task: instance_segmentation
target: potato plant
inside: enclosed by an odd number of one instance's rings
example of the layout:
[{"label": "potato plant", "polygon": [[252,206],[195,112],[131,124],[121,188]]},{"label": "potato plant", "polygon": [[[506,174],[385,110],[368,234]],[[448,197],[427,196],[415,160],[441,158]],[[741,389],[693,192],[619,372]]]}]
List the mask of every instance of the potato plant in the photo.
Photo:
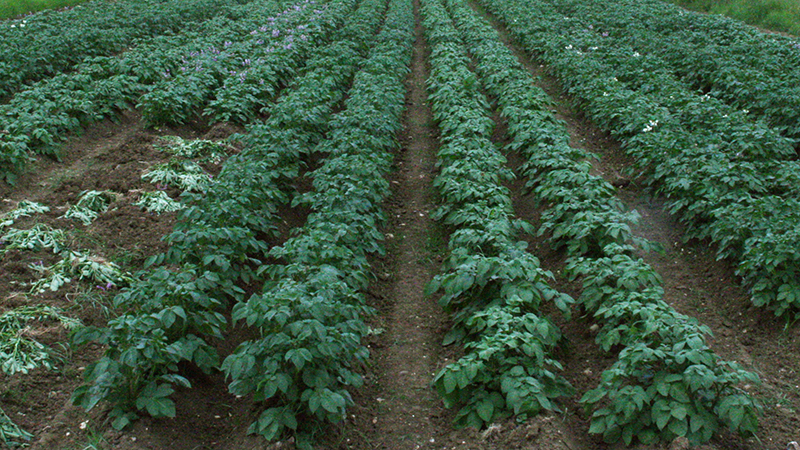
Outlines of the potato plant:
[{"label": "potato plant", "polygon": [[638,218],[635,212],[625,212],[616,197],[614,187],[600,177],[589,173],[591,154],[571,147],[566,129],[547,108],[549,101],[541,89],[537,88],[531,75],[499,40],[498,34],[459,1],[449,0],[448,4],[461,33],[475,58],[477,70],[491,93],[495,95],[512,139],[508,149],[521,153],[527,161],[523,168],[528,187],[546,208],[542,215],[541,234],[547,234],[553,245],[567,252],[567,273],[582,280],[583,290],[578,301],[602,326],[595,341],[606,351],[621,349],[616,363],[602,373],[600,386],[582,395],[581,402],[592,415],[590,433],[601,434],[607,442],[623,441],[629,445],[636,439],[644,443],[684,436],[697,443],[708,441],[723,425],[744,434],[756,432],[760,407],[740,386],[744,383],[757,383],[757,376],[719,358],[707,345],[706,336],[711,332],[695,320],[677,312],[664,301],[660,276],[637,255],[633,243],[650,247],[631,234],[630,223]]},{"label": "potato plant", "polygon": [[572,395],[573,387],[556,372],[563,367],[553,356],[562,339],[559,329],[539,311],[543,302],[551,302],[566,315],[573,300],[549,286],[552,275],[540,267],[538,259],[525,250],[526,243],[516,241],[521,232],[532,232],[532,226],[514,217],[510,193],[501,183],[514,175],[505,166],[506,160],[489,140],[495,123],[489,116],[489,105],[476,74],[470,71],[465,46],[442,3],[437,0],[422,1],[423,24],[431,47],[431,74],[428,80],[429,97],[434,117],[441,131],[442,144],[437,153],[440,171],[434,182],[443,203],[433,216],[452,229],[448,245],[449,253],[441,271],[427,287],[427,294],[441,293],[439,302],[452,317],[453,327],[445,339],[445,344],[464,344],[465,355],[437,373],[432,382],[447,407],[458,407],[455,426],[485,427],[505,417],[514,416],[521,421],[542,411],[559,409],[558,397]]},{"label": "potato plant", "polygon": [[688,226],[687,238],[709,239],[716,244],[719,258],[732,258],[737,264],[737,273],[750,291],[752,302],[792,321],[800,309],[800,255],[796,251],[800,238],[797,182],[800,178],[800,168],[792,141],[762,121],[750,119],[746,110],[738,110],[710,95],[693,90],[676,76],[669,64],[656,53],[641,53],[629,44],[602,30],[590,29],[581,19],[559,13],[558,3],[535,2],[527,5],[500,1],[486,4],[507,23],[518,42],[549,64],[582,109],[599,125],[621,141],[625,150],[635,161],[639,173],[654,192],[667,198],[669,210]]}]

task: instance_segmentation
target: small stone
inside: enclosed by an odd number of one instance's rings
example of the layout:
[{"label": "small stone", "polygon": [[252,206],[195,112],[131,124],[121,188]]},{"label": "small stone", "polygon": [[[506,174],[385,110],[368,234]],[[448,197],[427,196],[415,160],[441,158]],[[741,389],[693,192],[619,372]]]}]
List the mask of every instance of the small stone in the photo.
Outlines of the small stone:
[{"label": "small stone", "polygon": [[683,436],[679,436],[672,441],[668,449],[669,450],[689,450],[690,446],[689,440]]}]

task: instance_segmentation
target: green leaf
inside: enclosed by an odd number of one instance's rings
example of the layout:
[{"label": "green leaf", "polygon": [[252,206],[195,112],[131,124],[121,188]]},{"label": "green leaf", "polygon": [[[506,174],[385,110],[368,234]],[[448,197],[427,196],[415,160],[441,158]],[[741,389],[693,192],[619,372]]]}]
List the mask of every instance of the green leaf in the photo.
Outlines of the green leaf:
[{"label": "green leaf", "polygon": [[668,429],[677,436],[685,436],[688,428],[688,422],[685,418],[681,420],[672,420],[669,425]]},{"label": "green leaf", "polygon": [[687,409],[686,407],[682,405],[678,405],[673,403],[671,413],[672,416],[677,419],[682,420],[687,416]]},{"label": "green leaf", "polygon": [[493,417],[495,408],[493,402],[489,399],[485,399],[478,403],[476,407],[476,411],[479,417],[486,423],[490,423]]},{"label": "green leaf", "polygon": [[592,404],[596,403],[600,400],[607,394],[606,390],[601,388],[597,388],[586,392],[582,398],[580,399],[580,403],[587,403]]},{"label": "green leaf", "polygon": [[112,423],[112,427],[117,430],[121,430],[131,423],[131,420],[128,415],[124,415],[117,417]]},{"label": "green leaf", "polygon": [[606,420],[605,416],[600,418],[594,418],[592,419],[589,431],[590,434],[603,434],[606,430]]},{"label": "green leaf", "polygon": [[445,392],[447,394],[451,393],[455,390],[457,386],[457,382],[452,370],[447,370],[445,373],[442,380]]},{"label": "green leaf", "polygon": [[681,384],[676,383],[671,386],[670,391],[670,396],[674,399],[681,403],[686,404],[690,402],[690,398],[686,391],[686,388]]},{"label": "green leaf", "polygon": [[321,406],[327,411],[331,413],[340,413],[340,408],[344,409],[345,404],[345,400],[342,396],[327,389],[326,388],[321,396]]},{"label": "green leaf", "polygon": [[652,413],[653,418],[659,430],[663,430],[667,425],[670,420],[671,416],[669,410],[666,412],[662,411],[659,409],[653,408]]}]

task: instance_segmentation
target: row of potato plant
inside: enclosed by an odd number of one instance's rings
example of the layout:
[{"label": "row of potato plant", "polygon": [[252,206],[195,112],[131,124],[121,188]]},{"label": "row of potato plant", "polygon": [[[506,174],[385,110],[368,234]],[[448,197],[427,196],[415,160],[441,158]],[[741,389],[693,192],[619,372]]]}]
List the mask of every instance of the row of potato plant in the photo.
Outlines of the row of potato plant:
[{"label": "row of potato plant", "polygon": [[3,21],[0,25],[0,39],[3,43],[0,53],[0,98],[9,96],[24,85],[68,70],[88,57],[108,55],[125,50],[139,40],[161,34],[174,33],[215,16],[225,14],[232,3],[241,4],[247,1],[221,2],[210,0],[129,0],[116,2],[89,2],[64,11],[55,12],[51,11],[28,15],[17,20]]},{"label": "row of potato plant", "polygon": [[165,70],[160,80],[148,88],[148,92],[138,99],[137,108],[141,109],[144,121],[152,125],[183,123],[196,116],[198,110],[205,108],[204,114],[216,121],[250,122],[264,105],[272,100],[280,85],[284,84],[302,64],[312,49],[320,45],[336,23],[323,20],[325,10],[335,18],[352,11],[354,2],[335,1],[320,7],[315,0],[308,0],[292,5],[275,16],[255,18],[251,16],[242,17],[232,22],[226,33],[211,39],[205,36],[193,46],[203,47],[182,56],[179,67]]},{"label": "row of potato plant", "polygon": [[422,19],[430,48],[431,73],[428,82],[430,104],[441,133],[441,146],[437,153],[440,172],[434,181],[443,202],[433,216],[452,229],[448,245],[449,253],[441,271],[427,287],[427,294],[441,293],[440,304],[452,315],[453,327],[446,337],[444,344],[464,344],[465,355],[442,369],[433,379],[433,384],[447,407],[460,406],[455,425],[481,427],[512,415],[521,420],[547,410],[558,410],[558,397],[571,395],[574,389],[557,372],[563,368],[553,355],[562,338],[559,328],[540,312],[541,303],[551,302],[565,315],[573,299],[548,285],[553,275],[541,268],[538,259],[526,250],[526,243],[517,241],[519,233],[532,231],[531,225],[514,217],[509,190],[502,183],[514,176],[491,139],[494,124],[480,83],[469,67],[469,57],[441,1],[429,0],[421,3]]},{"label": "row of potato plant", "polygon": [[763,32],[739,22],[720,16],[688,12],[672,3],[656,0],[637,1],[627,0],[615,0],[602,5],[568,0],[552,1],[561,14],[580,18],[591,32],[621,40],[643,54],[653,54],[667,62],[671,70],[694,87],[701,89],[733,105],[739,110],[748,109],[751,115],[763,115],[769,123],[794,140],[800,137],[800,43],[798,39]]},{"label": "row of potato plant", "polygon": [[510,0],[498,0],[486,3],[507,24],[517,40],[528,50],[548,63],[584,111],[600,126],[615,136],[634,159],[645,181],[653,187],[655,194],[667,196],[669,212],[677,214],[687,226],[686,238],[709,239],[716,244],[718,258],[731,258],[737,262],[736,272],[748,288],[754,305],[771,308],[777,315],[796,316],[800,307],[800,254],[796,250],[800,244],[800,163],[792,159],[795,152],[790,142],[762,123],[748,121],[744,112],[731,111],[730,107],[712,97],[693,92],[672,75],[656,56],[641,54],[620,42],[605,43],[603,35],[588,32],[580,20],[564,16],[544,1],[523,4]]},{"label": "row of potato plant", "polygon": [[[138,99],[146,122],[152,123],[188,121],[210,99],[207,84],[218,84],[220,101],[214,109],[214,116],[221,119],[253,118],[255,112],[245,113],[243,108],[257,106],[250,97],[243,97],[241,104],[224,100],[226,95],[225,81],[232,77],[249,89],[249,94],[261,105],[273,97],[278,85],[303,59],[303,55],[284,42],[288,39],[286,30],[303,27],[309,31],[303,46],[312,45],[332,31],[352,7],[352,1],[333,1],[316,9],[314,0],[305,0],[284,10],[277,0],[264,0],[233,8],[228,16],[215,18],[194,31],[174,36],[158,37],[120,56],[90,58],[70,72],[42,81],[19,93],[7,104],[0,107],[0,177],[12,182],[32,158],[33,152],[58,156],[58,149],[69,132],[79,132],[83,126],[107,117],[114,118]],[[251,90],[251,82],[240,78],[239,72],[219,70],[205,70],[204,61],[214,68],[222,55],[228,55],[226,48],[257,47],[276,51],[275,59],[231,57],[231,61],[238,60],[243,72],[251,73],[246,66],[253,66],[264,69],[263,78],[258,78],[256,84],[265,94]],[[257,36],[267,30],[282,43],[267,43]],[[179,85],[161,82],[173,78],[172,73],[186,73]],[[239,36],[238,47],[229,41]]]},{"label": "row of potato plant", "polygon": [[342,111],[333,116],[327,136],[313,150],[326,156],[309,175],[313,180],[313,191],[296,195],[293,203],[307,205],[311,212],[305,225],[283,244],[269,251],[275,262],[258,269],[266,275],[263,291],[234,307],[233,318],[259,330],[259,338],[242,343],[223,363],[223,369],[231,379],[230,391],[238,395],[253,395],[256,401],[265,402],[263,412],[249,430],[272,440],[293,434],[298,448],[311,448],[315,437],[327,424],[343,421],[353,401],[348,390],[363,383],[359,370],[370,353],[361,341],[370,331],[364,319],[374,311],[366,304],[364,293],[372,277],[368,255],[384,252],[379,227],[385,220],[380,206],[390,192],[389,183],[384,177],[390,169],[405,98],[404,78],[410,58],[413,24],[412,4],[406,0],[392,0],[376,44],[354,78]]},{"label": "row of potato plant", "polygon": [[569,146],[570,135],[549,109],[550,99],[537,87],[532,76],[500,41],[497,33],[459,0],[449,0],[448,4],[476,62],[476,67],[488,92],[496,98],[501,112],[508,122],[509,149],[521,153],[527,162],[522,169],[538,201],[545,205],[540,233],[550,233],[553,245],[566,249],[568,273],[583,280],[584,290],[579,300],[581,305],[603,325],[596,340],[605,351],[620,350],[617,362],[602,373],[600,385],[584,395],[581,401],[592,414],[590,432],[600,434],[609,442],[623,440],[630,445],[635,437],[646,444],[660,438],[669,442],[678,436],[686,436],[694,443],[707,441],[723,425],[744,433],[755,432],[758,406],[746,393],[737,388],[740,383],[757,381],[755,375],[743,371],[734,364],[723,361],[708,347],[704,336],[710,331],[695,320],[677,312],[664,301],[660,279],[653,269],[636,255],[630,225],[637,218],[634,212],[625,213],[610,183],[590,173],[592,154]]},{"label": "row of potato plant", "polygon": [[[245,300],[245,291],[239,286],[258,283],[261,278],[256,269],[268,257],[269,247],[267,240],[277,236],[277,211],[280,205],[287,203],[289,184],[298,174],[300,152],[317,141],[331,111],[343,96],[358,60],[356,53],[345,51],[356,44],[341,45],[342,39],[335,39],[308,62],[308,70],[270,110],[271,115],[267,123],[250,125],[246,134],[239,137],[246,148],[227,160],[222,170],[204,192],[184,195],[185,209],[180,212],[174,231],[165,238],[170,245],[168,252],[150,259],[148,263],[156,266],[138,275],[138,281],[114,299],[116,305],[129,308],[128,312],[109,322],[107,327],[99,329],[88,328],[75,337],[77,342],[95,341],[109,346],[103,357],[86,370],[86,385],[77,389],[73,396],[73,402],[89,410],[102,400],[112,403],[115,427],[122,428],[144,410],[153,417],[175,416],[175,404],[169,397],[177,386],[190,386],[189,380],[180,374],[178,364],[185,360],[205,371],[217,370],[220,366],[213,340],[223,338],[227,322],[223,313],[228,306]],[[356,30],[367,30],[376,5],[368,4],[356,11],[338,35],[351,39]]]}]

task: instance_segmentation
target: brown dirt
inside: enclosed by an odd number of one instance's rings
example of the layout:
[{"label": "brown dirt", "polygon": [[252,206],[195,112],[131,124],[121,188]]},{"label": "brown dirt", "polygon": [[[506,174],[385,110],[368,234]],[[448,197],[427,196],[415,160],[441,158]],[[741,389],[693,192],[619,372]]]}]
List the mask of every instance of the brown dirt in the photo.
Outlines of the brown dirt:
[{"label": "brown dirt", "polygon": [[373,365],[367,376],[367,385],[358,392],[352,417],[353,427],[346,427],[340,438],[339,448],[356,449],[402,449],[441,448],[448,428],[442,424],[448,417],[429,385],[434,374],[445,362],[440,343],[446,329],[445,318],[435,299],[423,295],[424,287],[434,275],[442,258],[434,253],[442,252],[440,243],[432,237],[439,236],[429,215],[434,208],[432,180],[435,175],[435,153],[438,143],[425,88],[428,69],[426,62],[428,53],[421,25],[417,20],[416,34],[411,71],[406,83],[408,87],[401,148],[397,156],[391,182],[393,192],[385,207],[389,220],[384,232],[387,239],[387,257],[375,262],[374,266],[379,279],[372,289],[374,305],[379,312],[371,325],[377,334],[369,343]]},{"label": "brown dirt", "polygon": [[[187,138],[221,139],[241,129],[222,123],[210,129],[200,124],[154,130],[144,129],[136,112],[127,110],[117,123],[106,121],[90,126],[81,136],[73,136],[62,149],[60,162],[41,157],[15,186],[0,185],[0,213],[13,209],[20,200],[34,200],[51,207],[51,211],[42,215],[18,220],[13,227],[25,228],[38,222],[66,230],[70,241],[70,248],[88,251],[117,263],[132,271],[140,269],[144,259],[166,249],[161,237],[171,231],[175,218],[175,213],[158,215],[146,213],[132,205],[141,191],[155,189],[140,178],[142,171],[151,165],[166,161],[170,156],[153,148],[153,144],[161,135],[177,135]],[[144,442],[144,448],[181,448],[168,442],[195,442],[186,448],[194,448],[214,440],[207,437],[218,428],[225,428],[224,435],[230,437],[228,415],[239,404],[218,387],[223,383],[196,382],[195,391],[202,393],[194,408],[183,408],[175,423],[184,420],[187,425],[178,434],[168,420],[155,424],[154,429],[169,430],[152,438],[136,439],[141,427],[148,436],[150,425],[145,421],[124,434],[109,431],[102,407],[88,413],[70,404],[69,397],[81,381],[84,368],[102,353],[102,347],[91,345],[85,348],[73,348],[57,372],[37,369],[26,375],[0,376],[0,407],[22,428],[34,434],[32,449],[61,449],[84,448],[87,442],[94,442],[101,448],[125,448],[128,442]],[[0,261],[0,297],[3,311],[22,305],[44,304],[61,308],[87,325],[103,325],[109,318],[108,308],[115,289],[107,291],[85,284],[73,283],[56,291],[30,296],[22,284],[35,279],[35,273],[27,265],[41,261],[44,265],[56,262],[57,256],[47,252],[9,251]],[[111,190],[118,194],[116,201],[89,226],[61,218],[66,208],[77,200],[81,192],[92,189]],[[32,332],[41,341],[56,348],[69,341],[66,330],[49,322],[34,325]],[[214,427],[215,423],[225,423],[225,427]]]}]

